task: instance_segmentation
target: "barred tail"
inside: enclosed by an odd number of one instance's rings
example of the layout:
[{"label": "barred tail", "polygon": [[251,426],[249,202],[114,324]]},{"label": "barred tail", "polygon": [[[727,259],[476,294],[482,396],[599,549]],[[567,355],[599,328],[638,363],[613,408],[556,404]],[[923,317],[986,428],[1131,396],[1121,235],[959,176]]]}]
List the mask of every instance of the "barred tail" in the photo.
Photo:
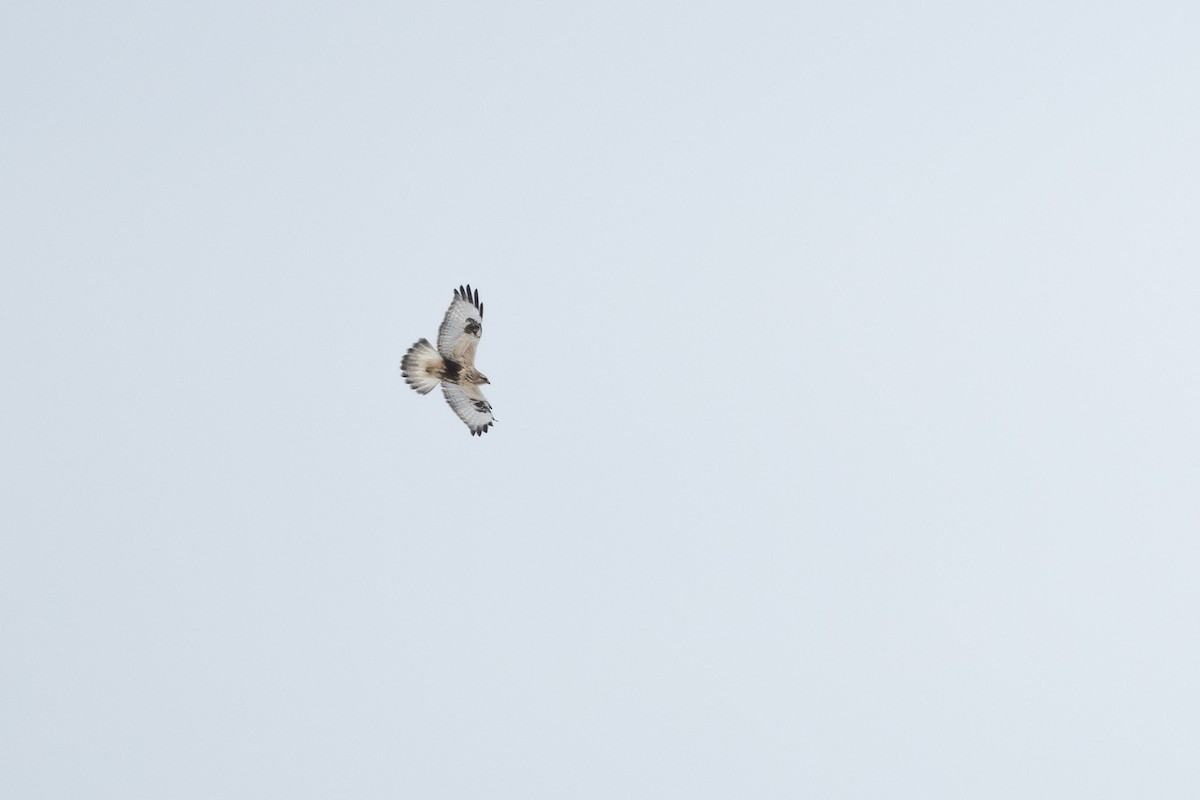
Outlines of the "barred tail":
[{"label": "barred tail", "polygon": [[401,364],[402,374],[409,385],[420,394],[426,394],[439,385],[443,360],[436,350],[426,339],[422,338],[413,345],[405,354]]}]

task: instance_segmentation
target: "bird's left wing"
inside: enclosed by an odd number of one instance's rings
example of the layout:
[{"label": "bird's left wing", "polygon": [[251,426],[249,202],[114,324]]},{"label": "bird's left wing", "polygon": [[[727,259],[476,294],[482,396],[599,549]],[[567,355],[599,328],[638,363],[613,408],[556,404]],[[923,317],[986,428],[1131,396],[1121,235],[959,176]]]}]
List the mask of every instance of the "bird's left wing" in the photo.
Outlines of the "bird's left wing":
[{"label": "bird's left wing", "polygon": [[439,330],[437,350],[445,358],[449,358],[459,363],[473,366],[473,361],[482,331],[483,306],[478,297],[478,290],[474,290],[468,285],[455,290],[455,297],[447,312]]},{"label": "bird's left wing", "polygon": [[494,422],[491,406],[477,386],[462,386],[454,384],[442,383],[442,389],[447,402],[454,411],[467,425],[471,431],[472,435],[482,435]]}]

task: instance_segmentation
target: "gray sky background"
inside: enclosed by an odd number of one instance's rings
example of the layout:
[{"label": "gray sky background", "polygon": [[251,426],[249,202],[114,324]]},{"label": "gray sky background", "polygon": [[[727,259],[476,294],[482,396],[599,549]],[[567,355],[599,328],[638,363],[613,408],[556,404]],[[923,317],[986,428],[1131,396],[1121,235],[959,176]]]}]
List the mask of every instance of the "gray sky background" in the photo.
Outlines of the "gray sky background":
[{"label": "gray sky background", "polygon": [[[0,790],[11,798],[1192,798],[1200,795],[1200,422],[1200,12],[1193,3],[127,3],[10,3],[0,15],[0,348],[4,375],[0,577]],[[433,336],[457,284],[477,285],[488,312],[478,359],[499,424],[475,439],[436,394],[421,398],[401,382],[399,356],[416,338]]]}]

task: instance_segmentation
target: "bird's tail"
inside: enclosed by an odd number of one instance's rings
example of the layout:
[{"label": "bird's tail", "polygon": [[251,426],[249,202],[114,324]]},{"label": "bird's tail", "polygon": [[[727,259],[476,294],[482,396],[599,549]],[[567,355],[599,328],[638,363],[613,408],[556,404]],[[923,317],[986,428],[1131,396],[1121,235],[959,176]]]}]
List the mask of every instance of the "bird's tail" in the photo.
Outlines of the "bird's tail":
[{"label": "bird's tail", "polygon": [[402,374],[409,385],[420,394],[426,394],[439,385],[440,381],[439,375],[443,364],[442,358],[431,344],[426,339],[422,338],[415,343],[405,354],[401,364]]}]

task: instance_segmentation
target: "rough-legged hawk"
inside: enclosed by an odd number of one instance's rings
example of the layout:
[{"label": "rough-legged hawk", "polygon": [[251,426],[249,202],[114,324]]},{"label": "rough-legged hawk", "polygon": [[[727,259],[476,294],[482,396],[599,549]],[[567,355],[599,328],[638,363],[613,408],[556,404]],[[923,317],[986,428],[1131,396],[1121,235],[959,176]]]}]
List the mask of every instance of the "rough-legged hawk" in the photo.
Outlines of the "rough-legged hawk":
[{"label": "rough-legged hawk", "polygon": [[454,299],[440,327],[436,349],[423,337],[406,352],[401,364],[402,373],[408,384],[420,394],[426,394],[440,384],[448,404],[467,425],[473,435],[482,435],[494,422],[491,406],[478,387],[491,382],[474,368],[474,358],[482,330],[483,305],[479,302],[478,291],[468,285],[455,290]]}]

